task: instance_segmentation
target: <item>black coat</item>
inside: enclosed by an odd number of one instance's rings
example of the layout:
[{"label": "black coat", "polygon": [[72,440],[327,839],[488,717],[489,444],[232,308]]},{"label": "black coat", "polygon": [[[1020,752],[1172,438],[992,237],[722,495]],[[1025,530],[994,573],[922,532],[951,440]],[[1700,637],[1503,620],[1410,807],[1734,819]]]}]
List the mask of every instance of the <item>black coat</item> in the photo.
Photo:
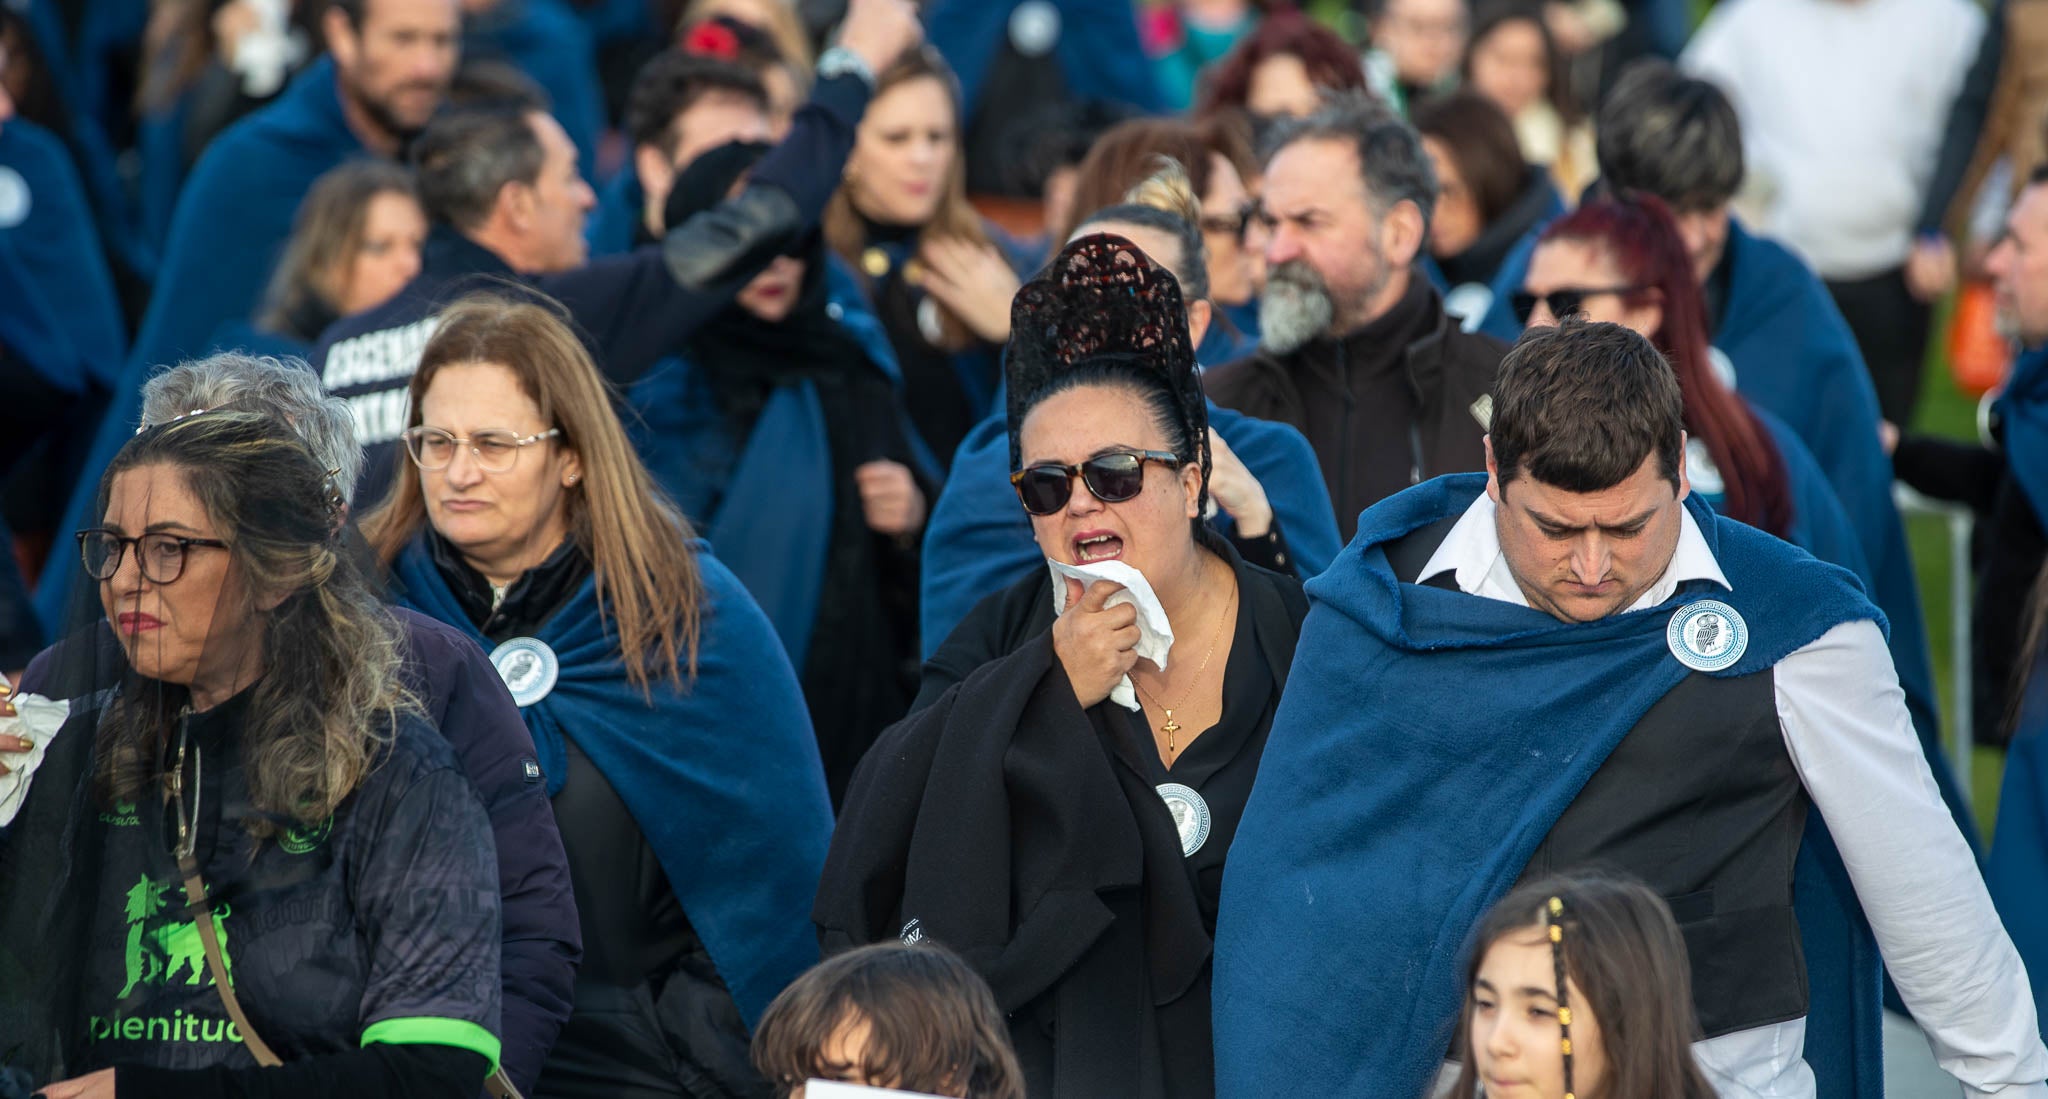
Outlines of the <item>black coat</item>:
[{"label": "black coat", "polygon": [[1206,392],[1216,403],[1254,417],[1286,423],[1302,431],[1316,451],[1337,515],[1339,532],[1348,542],[1362,510],[1388,495],[1440,474],[1483,470],[1488,395],[1506,345],[1488,336],[1463,333],[1427,280],[1412,272],[1410,290],[1387,314],[1340,339],[1320,337],[1284,356],[1265,351],[1205,373]]},{"label": "black coat", "polygon": [[[1172,819],[1147,776],[1111,733],[1121,718],[1111,702],[1083,711],[1053,650],[1050,577],[1044,571],[981,602],[927,667],[927,691],[912,715],[885,732],[855,773],[813,911],[827,952],[888,938],[934,939],[957,951],[989,981],[1010,1022],[1034,1097],[1159,1097],[1208,1094],[1213,1086],[1208,994],[1211,934]],[[1224,549],[1237,574],[1241,605],[1238,647],[1255,646],[1278,696],[1307,605],[1297,581],[1246,564]],[[1243,748],[1255,763],[1264,727]]]}]

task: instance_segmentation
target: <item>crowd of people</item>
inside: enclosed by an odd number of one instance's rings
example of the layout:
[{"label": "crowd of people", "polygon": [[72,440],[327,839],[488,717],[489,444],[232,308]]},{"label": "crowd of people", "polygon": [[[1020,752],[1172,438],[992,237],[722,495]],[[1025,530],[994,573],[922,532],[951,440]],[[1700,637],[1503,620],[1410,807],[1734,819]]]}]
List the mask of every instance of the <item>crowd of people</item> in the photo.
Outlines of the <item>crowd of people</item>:
[{"label": "crowd of people", "polygon": [[[1914,1025],[1966,1095],[2048,1096],[2048,94],[2040,0],[1719,0],[1696,28],[1675,0],[844,0],[28,0],[0,6],[0,694],[0,1097],[801,1097],[818,1082],[972,1099],[1329,1095],[1474,1099],[1881,1099],[1887,1017]],[[2006,758],[1988,845],[1942,749],[1928,637],[1894,482],[1978,512],[1971,732]],[[2006,367],[1972,443],[1921,433],[1915,416],[1944,300],[1988,291]]]}]

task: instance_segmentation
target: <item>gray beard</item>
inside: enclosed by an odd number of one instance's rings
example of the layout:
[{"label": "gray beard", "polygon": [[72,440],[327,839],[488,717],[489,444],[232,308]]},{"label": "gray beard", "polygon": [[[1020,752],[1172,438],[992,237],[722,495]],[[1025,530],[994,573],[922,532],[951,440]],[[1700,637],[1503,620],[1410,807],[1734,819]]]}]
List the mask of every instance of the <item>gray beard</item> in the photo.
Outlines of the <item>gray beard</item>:
[{"label": "gray beard", "polygon": [[1260,344],[1263,349],[1277,355],[1289,354],[1330,329],[1335,317],[1335,305],[1321,276],[1303,260],[1296,259],[1271,268],[1259,304]]}]

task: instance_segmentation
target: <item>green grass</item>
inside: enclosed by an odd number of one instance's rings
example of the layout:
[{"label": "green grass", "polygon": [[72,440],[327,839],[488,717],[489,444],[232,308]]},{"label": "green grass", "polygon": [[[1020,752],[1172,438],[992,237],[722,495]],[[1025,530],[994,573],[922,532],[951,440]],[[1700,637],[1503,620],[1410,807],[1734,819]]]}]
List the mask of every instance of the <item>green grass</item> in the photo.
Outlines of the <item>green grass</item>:
[{"label": "green grass", "polygon": [[[1946,525],[1937,517],[1908,518],[1907,535],[1924,611],[1946,742],[1952,746],[1954,730],[1947,727],[1954,686],[1950,663],[1957,640],[1951,632],[1949,583],[1950,555]],[[1976,439],[1976,400],[1958,389],[1950,376],[1946,356],[1946,307],[1938,317],[1913,428],[1919,432],[1963,439]],[[1990,841],[2003,772],[2004,753],[1981,745],[1975,748],[1969,776],[1973,810],[1984,840]]]}]

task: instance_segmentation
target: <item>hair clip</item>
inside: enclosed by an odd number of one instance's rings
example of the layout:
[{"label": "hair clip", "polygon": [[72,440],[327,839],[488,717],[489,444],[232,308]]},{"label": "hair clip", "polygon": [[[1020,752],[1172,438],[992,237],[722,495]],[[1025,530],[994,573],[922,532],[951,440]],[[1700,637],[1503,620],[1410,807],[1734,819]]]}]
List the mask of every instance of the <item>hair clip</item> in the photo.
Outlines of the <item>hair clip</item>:
[{"label": "hair clip", "polygon": [[1561,1034],[1560,1045],[1563,1067],[1564,1099],[1575,1099],[1573,1083],[1572,1043],[1570,1034],[1571,1014],[1568,997],[1567,972],[1562,946],[1564,905],[1560,897],[1553,896],[1547,901],[1546,912],[1547,936],[1551,944],[1556,986],[1556,997]]}]

